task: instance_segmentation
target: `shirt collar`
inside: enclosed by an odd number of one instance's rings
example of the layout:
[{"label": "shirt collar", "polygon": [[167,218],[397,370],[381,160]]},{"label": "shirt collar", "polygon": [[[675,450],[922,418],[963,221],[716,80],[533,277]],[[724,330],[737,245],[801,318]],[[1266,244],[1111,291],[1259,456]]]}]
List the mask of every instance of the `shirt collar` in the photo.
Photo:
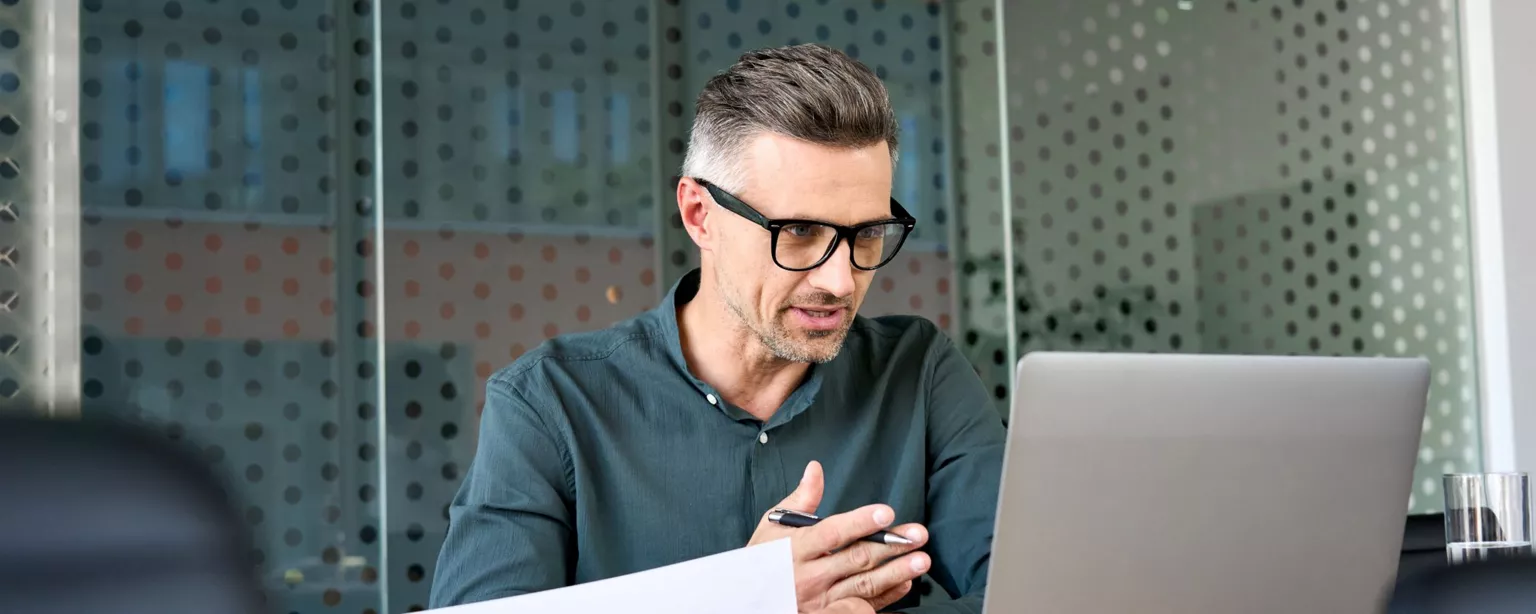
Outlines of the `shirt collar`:
[{"label": "shirt collar", "polygon": [[[738,421],[757,421],[755,417],[743,410],[726,403],[712,386],[695,376],[689,368],[681,346],[680,328],[678,324],[678,308],[693,299],[699,290],[701,269],[695,268],[682,276],[665,296],[653,313],[660,327],[669,363],[692,384],[702,397],[715,400],[714,405],[727,416]],[[764,431],[784,424],[809,407],[816,397],[822,381],[821,369],[813,364],[808,371],[807,377],[785,401],[765,426]]]}]

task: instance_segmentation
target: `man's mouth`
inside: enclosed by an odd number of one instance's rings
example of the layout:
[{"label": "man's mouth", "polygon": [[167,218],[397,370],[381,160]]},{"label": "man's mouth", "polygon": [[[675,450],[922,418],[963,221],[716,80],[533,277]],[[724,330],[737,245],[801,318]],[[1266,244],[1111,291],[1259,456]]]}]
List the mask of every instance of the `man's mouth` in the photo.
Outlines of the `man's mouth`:
[{"label": "man's mouth", "polygon": [[818,306],[793,307],[789,310],[801,327],[816,331],[829,331],[836,330],[843,324],[846,308],[834,306],[816,305]]}]

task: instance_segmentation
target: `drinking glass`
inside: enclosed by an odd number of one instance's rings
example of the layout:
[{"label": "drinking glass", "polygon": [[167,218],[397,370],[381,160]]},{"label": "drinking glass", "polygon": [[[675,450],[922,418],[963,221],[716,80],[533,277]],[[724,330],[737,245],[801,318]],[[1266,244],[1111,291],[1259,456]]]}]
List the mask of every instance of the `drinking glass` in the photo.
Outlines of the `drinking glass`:
[{"label": "drinking glass", "polygon": [[1528,556],[1532,553],[1530,526],[1530,494],[1528,473],[1464,474],[1449,474],[1444,477],[1446,543],[1448,562],[1453,565]]}]

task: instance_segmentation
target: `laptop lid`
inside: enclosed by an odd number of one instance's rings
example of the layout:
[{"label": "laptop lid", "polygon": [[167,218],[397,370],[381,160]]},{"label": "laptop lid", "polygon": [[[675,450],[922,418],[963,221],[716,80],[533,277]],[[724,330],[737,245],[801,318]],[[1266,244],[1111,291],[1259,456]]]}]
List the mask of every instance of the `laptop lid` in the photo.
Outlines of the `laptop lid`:
[{"label": "laptop lid", "polygon": [[1289,613],[1293,612],[1377,612],[1393,584],[1425,407],[1430,372],[1426,360],[1402,359],[1035,353],[1019,362],[990,572],[987,612]]}]

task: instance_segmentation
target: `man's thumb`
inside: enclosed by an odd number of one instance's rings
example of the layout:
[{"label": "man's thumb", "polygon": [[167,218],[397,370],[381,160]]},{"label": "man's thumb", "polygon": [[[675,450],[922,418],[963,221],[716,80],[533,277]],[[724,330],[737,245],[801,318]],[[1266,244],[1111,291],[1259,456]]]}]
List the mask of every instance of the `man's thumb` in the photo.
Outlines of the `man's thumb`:
[{"label": "man's thumb", "polygon": [[806,467],[801,480],[797,487],[792,493],[779,503],[778,507],[808,514],[814,514],[819,505],[823,494],[824,482],[822,468],[818,462],[812,460]]}]

